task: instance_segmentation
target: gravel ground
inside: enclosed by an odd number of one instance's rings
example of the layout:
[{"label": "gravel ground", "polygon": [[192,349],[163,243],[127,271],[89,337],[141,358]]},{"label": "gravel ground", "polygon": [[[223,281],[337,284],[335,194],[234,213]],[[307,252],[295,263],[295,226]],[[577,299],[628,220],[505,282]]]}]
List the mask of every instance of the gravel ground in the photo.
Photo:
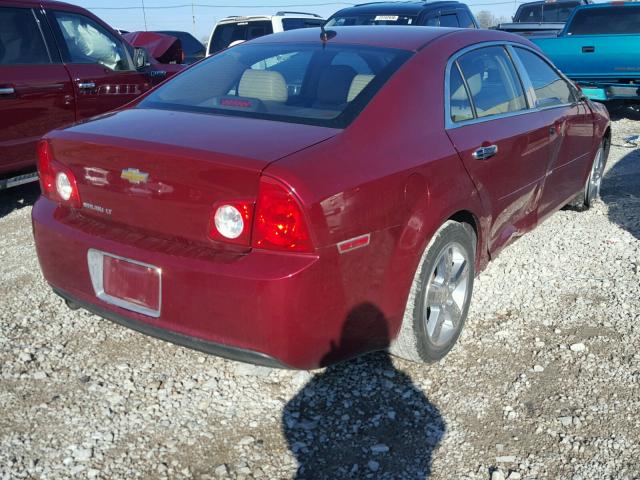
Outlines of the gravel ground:
[{"label": "gravel ground", "polygon": [[640,123],[621,117],[614,122],[614,140],[603,188],[603,200],[588,212],[561,211],[506,250],[477,280],[469,320],[458,345],[442,363],[422,367],[380,353],[316,372],[280,371],[222,360],[146,337],[82,311],[70,311],[49,289],[39,273],[30,227],[30,210],[38,190],[34,185],[0,193],[0,479],[29,478],[191,478],[202,479],[351,478],[516,479],[520,478],[621,479],[640,478],[640,150],[623,144],[623,137],[640,132]]}]

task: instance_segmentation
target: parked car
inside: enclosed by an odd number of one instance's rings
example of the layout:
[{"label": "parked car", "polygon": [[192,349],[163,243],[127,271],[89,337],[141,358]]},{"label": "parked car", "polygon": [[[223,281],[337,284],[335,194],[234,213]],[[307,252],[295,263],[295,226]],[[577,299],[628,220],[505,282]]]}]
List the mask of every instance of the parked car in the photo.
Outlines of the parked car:
[{"label": "parked car", "polygon": [[458,1],[411,1],[407,2],[379,2],[367,3],[345,8],[332,15],[327,22],[326,27],[364,25],[416,25],[464,28],[479,28],[477,21],[467,5]]},{"label": "parked car", "polygon": [[207,48],[207,56],[211,55],[227,48],[264,35],[302,28],[319,27],[326,21],[318,15],[309,13],[281,11],[272,16],[230,16],[217,23],[213,28]]},{"label": "parked car", "polygon": [[36,142],[43,134],[54,128],[115,109],[132,100],[172,73],[168,68],[148,65],[142,50],[136,50],[105,23],[81,7],[48,0],[0,0],[0,189],[36,180]]},{"label": "parked car", "polygon": [[580,5],[592,4],[592,0],[545,0],[525,3],[519,6],[513,19],[513,23],[503,23],[498,25],[497,29],[530,37],[553,37],[558,35],[563,29],[566,22],[574,8]]},{"label": "parked car", "polygon": [[630,101],[637,102],[640,98],[640,65],[637,60],[637,55],[640,50],[640,4],[631,2],[627,3],[612,2],[581,6],[575,9],[562,32],[557,38],[541,39],[533,40],[568,77],[579,84],[585,95],[594,100],[603,101]]},{"label": "parked car", "polygon": [[[317,29],[300,30],[257,39],[202,61],[120,111],[48,134],[39,145],[42,195],[33,208],[33,227],[39,260],[45,279],[73,308],[79,306],[140,331],[218,355],[259,363],[308,369],[388,346],[389,337],[395,339],[391,352],[416,361],[438,361],[452,348],[466,320],[475,275],[505,247],[570,201],[588,208],[597,196],[610,140],[610,124],[605,106],[591,103],[526,39],[499,31],[392,27],[336,28],[321,36]],[[375,327],[381,320],[389,329],[385,332]]]},{"label": "parked car", "polygon": [[154,33],[157,33],[172,36],[180,40],[184,56],[181,63],[186,64],[191,64],[205,57],[206,50],[204,45],[192,35],[190,33],[181,31],[158,31]]}]

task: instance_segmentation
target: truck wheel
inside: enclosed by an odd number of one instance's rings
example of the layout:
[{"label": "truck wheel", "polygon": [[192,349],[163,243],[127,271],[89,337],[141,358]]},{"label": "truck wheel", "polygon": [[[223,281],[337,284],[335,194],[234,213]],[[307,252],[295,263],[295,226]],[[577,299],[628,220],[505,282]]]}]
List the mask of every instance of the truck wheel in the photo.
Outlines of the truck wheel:
[{"label": "truck wheel", "polygon": [[450,351],[460,335],[467,316],[471,298],[475,272],[476,234],[470,225],[448,220],[436,233],[429,243],[422,257],[411,288],[400,332],[390,349],[391,353],[411,361],[427,363],[439,360]]}]

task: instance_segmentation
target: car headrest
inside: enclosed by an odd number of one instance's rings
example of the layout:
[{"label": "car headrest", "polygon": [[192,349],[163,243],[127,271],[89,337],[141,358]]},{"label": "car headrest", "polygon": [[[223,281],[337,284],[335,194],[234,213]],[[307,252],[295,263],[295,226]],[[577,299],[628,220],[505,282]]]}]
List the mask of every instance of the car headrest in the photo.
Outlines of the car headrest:
[{"label": "car headrest", "polygon": [[354,77],[352,81],[348,92],[347,101],[350,102],[356,98],[368,84],[372,81],[375,76],[373,75],[358,74]]},{"label": "car headrest", "polygon": [[[467,79],[467,84],[469,88],[471,96],[474,97],[481,91],[482,87],[482,72],[472,76]],[[467,100],[467,94],[463,84],[454,92],[452,92],[451,99],[457,101],[462,101]]]},{"label": "car headrest", "polygon": [[317,93],[317,102],[324,104],[339,105],[346,102],[352,81],[356,75],[356,71],[348,65],[331,65],[323,70],[319,79]]},{"label": "car headrest", "polygon": [[240,81],[238,92],[239,96],[254,98],[264,101],[286,102],[288,98],[288,92],[286,82],[283,76],[278,72],[272,71],[248,69],[243,74]]}]

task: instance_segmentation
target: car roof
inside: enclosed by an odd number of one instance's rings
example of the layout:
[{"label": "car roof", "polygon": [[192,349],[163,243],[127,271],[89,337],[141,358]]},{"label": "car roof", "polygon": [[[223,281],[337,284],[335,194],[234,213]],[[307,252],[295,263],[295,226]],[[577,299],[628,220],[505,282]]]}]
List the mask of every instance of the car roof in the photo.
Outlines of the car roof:
[{"label": "car roof", "polygon": [[[411,51],[417,51],[432,41],[447,35],[468,36],[469,42],[500,41],[509,41],[529,44],[520,36],[496,30],[474,29],[416,26],[409,27],[405,26],[351,26],[347,27],[332,27],[326,31],[332,31],[337,34],[326,42],[330,44],[373,46],[385,48],[393,48]],[[267,35],[251,40],[250,44],[287,43],[310,43],[321,42],[320,35],[322,30],[318,28],[307,28],[287,31],[273,35]]]},{"label": "car roof", "polygon": [[284,12],[278,12],[274,15],[260,15],[238,16],[229,16],[220,20],[217,24],[221,24],[256,21],[271,21],[275,18],[298,18],[311,19],[324,20],[321,16],[311,13],[282,11]]},{"label": "car roof", "polygon": [[360,4],[342,9],[331,16],[333,17],[360,14],[387,14],[414,15],[418,14],[425,10],[451,5],[464,5],[458,1],[451,0],[449,1],[442,1],[426,2],[422,1],[388,2],[375,2]]}]

